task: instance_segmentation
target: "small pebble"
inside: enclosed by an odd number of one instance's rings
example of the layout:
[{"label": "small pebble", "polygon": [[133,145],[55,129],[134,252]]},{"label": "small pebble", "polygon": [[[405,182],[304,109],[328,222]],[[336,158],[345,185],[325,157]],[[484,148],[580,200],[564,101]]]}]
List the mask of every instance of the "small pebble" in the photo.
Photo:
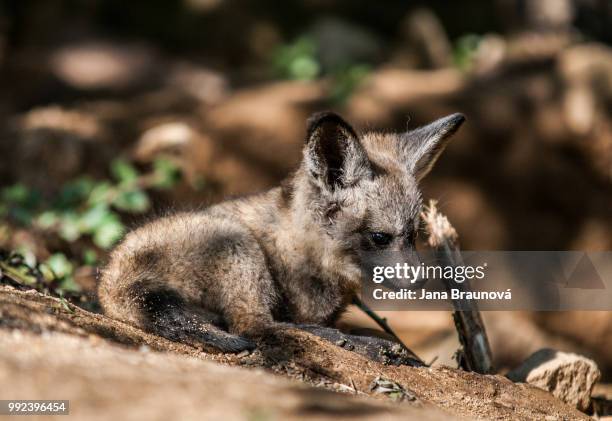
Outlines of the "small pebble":
[{"label": "small pebble", "polygon": [[335,345],[342,347],[347,343],[346,339],[340,339],[335,342]]}]

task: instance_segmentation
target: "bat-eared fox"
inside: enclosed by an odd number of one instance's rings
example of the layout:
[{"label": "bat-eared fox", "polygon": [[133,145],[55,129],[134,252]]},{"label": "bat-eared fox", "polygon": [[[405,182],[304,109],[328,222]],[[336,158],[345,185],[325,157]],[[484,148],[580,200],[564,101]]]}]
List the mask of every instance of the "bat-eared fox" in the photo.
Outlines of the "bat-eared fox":
[{"label": "bat-eared fox", "polygon": [[219,203],[202,211],[181,213],[155,220],[129,233],[112,253],[99,282],[99,297],[106,314],[172,340],[208,345],[224,352],[237,352],[252,348],[268,333],[287,326],[301,328],[338,343],[352,343],[351,349],[359,350],[373,342],[381,349],[398,349],[392,341],[343,334],[332,327],[360,289],[364,252],[386,250],[402,253],[414,250],[421,203],[418,182],[427,174],[453,134],[466,119],[460,114],[449,115],[423,127],[401,133],[358,133],[336,113],[323,112],[309,118],[301,165],[282,185],[263,193]]}]

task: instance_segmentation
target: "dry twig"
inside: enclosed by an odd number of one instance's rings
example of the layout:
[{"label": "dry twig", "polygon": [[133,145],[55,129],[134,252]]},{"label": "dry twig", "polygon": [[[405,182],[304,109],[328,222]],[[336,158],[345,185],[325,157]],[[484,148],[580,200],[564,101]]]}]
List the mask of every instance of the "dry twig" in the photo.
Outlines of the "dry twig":
[{"label": "dry twig", "polygon": [[[475,302],[470,300],[453,300],[454,311],[453,316],[460,342],[463,348],[459,362],[464,369],[484,374],[493,372],[491,351],[482,317]],[[439,266],[462,266],[463,262],[458,245],[458,235],[446,217],[437,210],[436,202],[432,200],[422,216],[429,234],[428,244],[435,251]],[[463,291],[470,291],[469,282],[457,283],[452,280],[445,284],[448,289],[457,288]]]}]

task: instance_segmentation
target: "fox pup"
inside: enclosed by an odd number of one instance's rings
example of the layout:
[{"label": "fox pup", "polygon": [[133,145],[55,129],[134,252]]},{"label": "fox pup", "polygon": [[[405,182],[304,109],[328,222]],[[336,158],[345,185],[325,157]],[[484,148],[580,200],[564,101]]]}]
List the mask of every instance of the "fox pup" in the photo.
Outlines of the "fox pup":
[{"label": "fox pup", "polygon": [[106,314],[173,340],[198,343],[214,347],[224,352],[237,352],[254,347],[254,341],[271,330],[290,323],[334,341],[341,333],[331,328],[360,288],[364,253],[373,250],[390,250],[402,253],[414,251],[421,201],[417,183],[427,174],[453,134],[465,120],[461,114],[450,115],[421,128],[402,133],[366,133],[361,136],[336,113],[317,113],[309,119],[302,161],[296,172],[278,187],[264,193],[221,203],[199,212],[181,213],[159,219],[131,232],[112,253],[99,282],[99,297]]}]

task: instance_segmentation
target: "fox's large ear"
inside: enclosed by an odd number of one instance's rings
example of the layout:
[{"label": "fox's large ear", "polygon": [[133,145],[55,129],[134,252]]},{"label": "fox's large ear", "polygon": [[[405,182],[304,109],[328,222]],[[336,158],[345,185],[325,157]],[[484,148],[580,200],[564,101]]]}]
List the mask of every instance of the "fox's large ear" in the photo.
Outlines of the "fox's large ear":
[{"label": "fox's large ear", "polygon": [[417,180],[421,180],[429,172],[440,155],[448,143],[451,137],[459,128],[466,119],[461,113],[456,113],[439,119],[427,125],[405,133],[402,136],[400,149],[408,163],[408,170],[414,175]]},{"label": "fox's large ear", "polygon": [[361,179],[371,175],[371,165],[365,151],[352,127],[338,115],[331,112],[315,113],[308,121],[308,125],[304,158],[306,168],[311,176],[315,178],[321,185],[331,190],[348,187],[355,184]]}]

